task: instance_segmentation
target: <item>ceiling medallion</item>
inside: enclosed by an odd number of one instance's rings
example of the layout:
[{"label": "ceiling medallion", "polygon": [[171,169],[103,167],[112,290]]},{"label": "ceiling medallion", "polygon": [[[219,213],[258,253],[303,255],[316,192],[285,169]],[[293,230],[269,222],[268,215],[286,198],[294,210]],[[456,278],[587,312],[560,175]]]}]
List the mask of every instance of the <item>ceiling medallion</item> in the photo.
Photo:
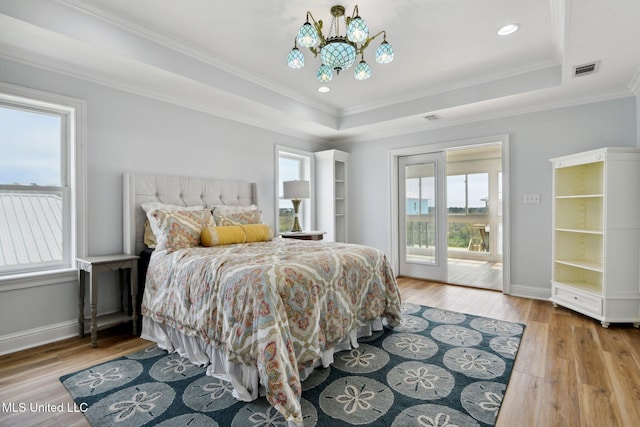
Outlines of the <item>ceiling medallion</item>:
[{"label": "ceiling medallion", "polygon": [[[289,52],[287,61],[290,68],[298,69],[304,67],[304,57],[297,45],[309,48],[316,58],[320,54],[321,64],[316,74],[317,80],[323,83],[332,81],[334,70],[338,75],[342,70],[350,68],[355,62],[359,55],[361,60],[354,69],[354,77],[359,80],[365,80],[371,77],[371,67],[364,61],[364,53],[372,40],[383,34],[383,40],[376,50],[375,57],[376,62],[383,64],[391,62],[394,56],[393,49],[386,39],[386,32],[382,30],[373,36],[369,37],[369,29],[366,23],[358,14],[358,5],[355,6],[351,17],[345,17],[345,7],[338,5],[331,7],[332,21],[327,36],[322,33],[323,21],[316,21],[311,12],[307,12],[306,22],[301,27],[294,42],[294,48]],[[345,36],[340,34],[340,22],[346,30]]]}]

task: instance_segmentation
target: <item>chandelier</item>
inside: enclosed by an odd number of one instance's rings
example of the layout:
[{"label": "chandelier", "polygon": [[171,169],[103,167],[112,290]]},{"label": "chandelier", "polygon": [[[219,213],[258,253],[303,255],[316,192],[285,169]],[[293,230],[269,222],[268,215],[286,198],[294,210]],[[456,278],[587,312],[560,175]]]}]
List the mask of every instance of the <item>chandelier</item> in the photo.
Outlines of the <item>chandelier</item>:
[{"label": "chandelier", "polygon": [[[391,62],[394,56],[392,46],[386,41],[386,34],[384,30],[370,37],[368,27],[364,20],[358,15],[358,5],[355,6],[351,17],[345,17],[345,8],[339,4],[331,8],[332,21],[327,36],[323,35],[323,20],[316,21],[310,12],[307,12],[306,22],[301,27],[294,42],[294,46],[288,55],[287,61],[290,68],[298,69],[304,67],[304,57],[297,44],[309,48],[316,58],[319,54],[322,63],[316,74],[317,80],[324,83],[332,80],[334,71],[338,74],[343,70],[350,68],[360,55],[361,60],[354,69],[354,77],[359,80],[365,80],[371,77],[371,69],[364,59],[364,54],[371,41],[383,34],[383,40],[376,50],[375,57],[376,62],[383,64]],[[346,35],[340,35],[340,24],[341,20],[346,28]]]}]

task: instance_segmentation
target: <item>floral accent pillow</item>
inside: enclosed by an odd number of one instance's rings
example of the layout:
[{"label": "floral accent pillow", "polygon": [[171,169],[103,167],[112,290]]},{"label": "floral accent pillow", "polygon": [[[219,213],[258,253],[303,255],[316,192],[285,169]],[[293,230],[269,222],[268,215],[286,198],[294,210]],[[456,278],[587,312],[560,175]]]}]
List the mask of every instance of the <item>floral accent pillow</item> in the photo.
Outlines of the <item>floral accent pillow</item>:
[{"label": "floral accent pillow", "polygon": [[200,236],[203,229],[214,225],[213,217],[210,210],[205,209],[200,210],[182,211],[173,211],[155,210],[150,213],[149,218],[152,229],[157,230],[156,237],[157,242],[156,249],[166,249],[168,253],[172,252],[178,249],[196,246],[200,246]]},{"label": "floral accent pillow", "polygon": [[144,242],[147,247],[152,248],[156,248],[156,234],[160,230],[153,229],[149,219],[151,214],[157,210],[170,211],[185,211],[200,210],[204,209],[204,206],[194,206],[188,207],[169,204],[158,202],[147,202],[140,205],[145,212],[147,219],[145,220],[144,231]]},{"label": "floral accent pillow", "polygon": [[249,206],[218,206],[214,207],[213,212],[214,219],[217,226],[227,226],[251,224],[259,224],[263,223],[260,209],[259,211],[255,205]]}]

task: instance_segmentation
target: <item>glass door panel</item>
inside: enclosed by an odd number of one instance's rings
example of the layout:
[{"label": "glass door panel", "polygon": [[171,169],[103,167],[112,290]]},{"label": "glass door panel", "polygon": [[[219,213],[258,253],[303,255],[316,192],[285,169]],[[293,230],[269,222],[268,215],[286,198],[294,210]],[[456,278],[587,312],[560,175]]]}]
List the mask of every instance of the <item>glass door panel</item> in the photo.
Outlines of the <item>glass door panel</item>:
[{"label": "glass door panel", "polygon": [[399,170],[400,222],[399,226],[400,246],[400,274],[408,276],[444,281],[446,277],[446,254],[444,200],[444,164],[442,153],[401,157],[399,161]]}]

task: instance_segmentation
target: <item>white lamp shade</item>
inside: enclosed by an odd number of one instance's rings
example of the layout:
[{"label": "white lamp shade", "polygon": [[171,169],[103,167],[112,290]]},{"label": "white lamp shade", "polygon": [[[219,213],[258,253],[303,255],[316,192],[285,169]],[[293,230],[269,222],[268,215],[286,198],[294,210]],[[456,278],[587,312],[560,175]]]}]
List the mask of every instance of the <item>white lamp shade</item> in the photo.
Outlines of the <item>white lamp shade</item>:
[{"label": "white lamp shade", "polygon": [[283,181],[283,198],[288,199],[298,199],[309,198],[309,181],[303,180],[298,180],[294,181]]}]

